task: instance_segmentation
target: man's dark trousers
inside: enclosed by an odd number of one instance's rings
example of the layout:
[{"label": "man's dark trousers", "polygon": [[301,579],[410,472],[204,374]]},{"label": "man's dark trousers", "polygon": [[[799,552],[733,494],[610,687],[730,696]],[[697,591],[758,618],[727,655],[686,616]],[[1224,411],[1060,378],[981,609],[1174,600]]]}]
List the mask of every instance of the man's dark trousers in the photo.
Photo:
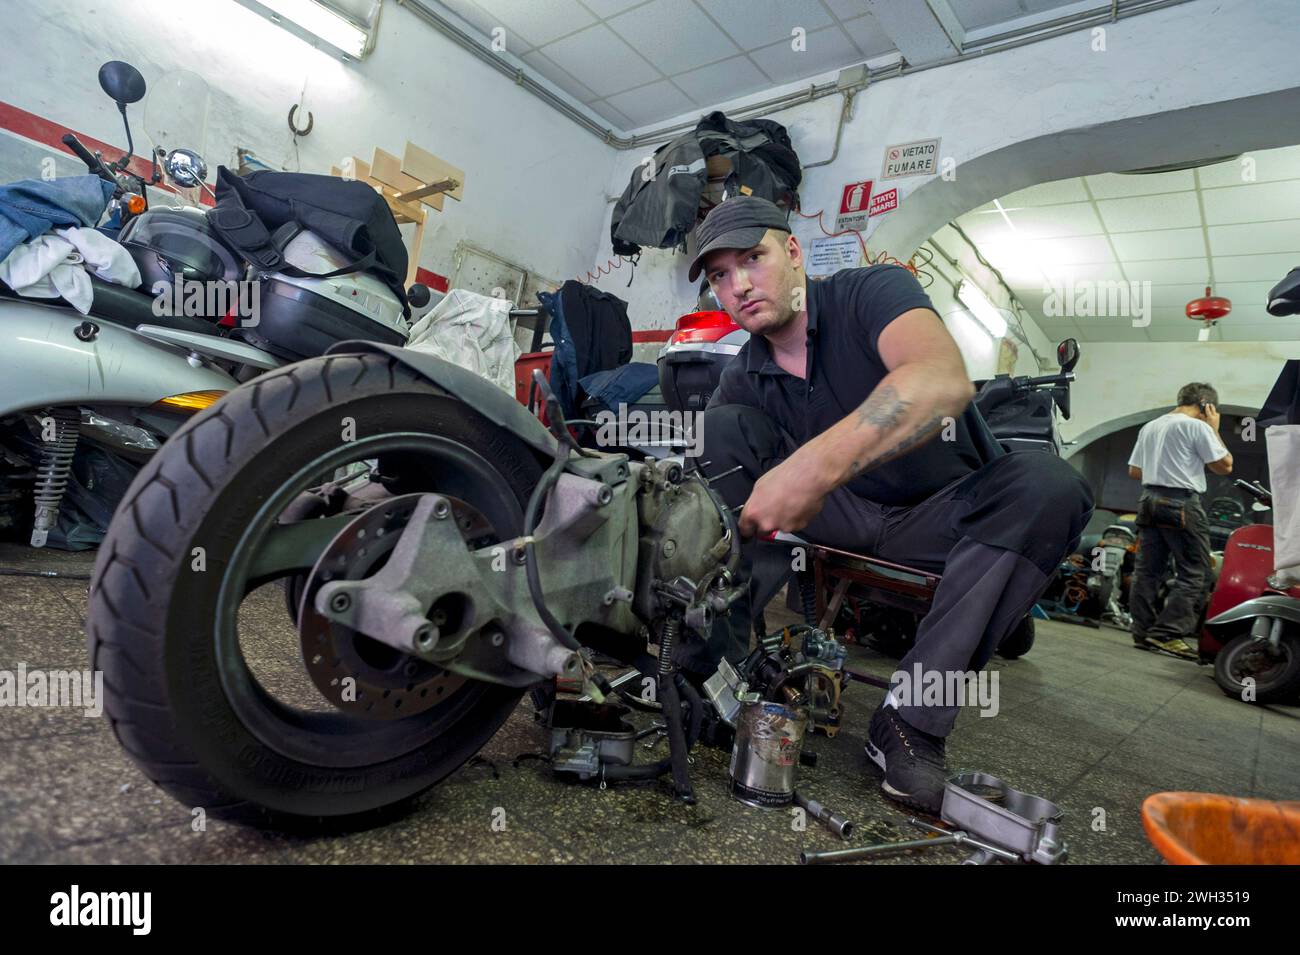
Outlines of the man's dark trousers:
[{"label": "man's dark trousers", "polygon": [[[921,622],[913,648],[899,664],[899,670],[911,675],[919,662],[923,672],[978,671],[1045,589],[1056,563],[1075,547],[1093,507],[1091,492],[1080,474],[1059,458],[1046,452],[1024,451],[1002,456],[912,506],[882,506],[840,487],[827,496],[821,512],[798,535],[815,543],[863,553],[943,575],[930,611]],[[795,452],[795,442],[761,411],[741,404],[709,408],[702,422],[702,457],[707,475],[718,475],[737,467],[741,468],[713,486],[731,508],[742,506],[759,477]],[[748,653],[751,622],[793,572],[789,546],[750,541],[744,545],[741,573],[750,575],[749,599],[736,602],[729,617],[718,623],[709,647],[714,662],[723,655],[734,662]],[[916,706],[905,700],[898,711],[909,724],[934,735],[947,736],[957,718],[958,706]],[[1004,525],[1006,512],[1012,509],[1030,533],[1020,535],[1034,542],[1017,550],[987,544],[980,539],[1007,540],[1006,527],[988,527],[995,519]],[[972,514],[991,515],[987,520],[971,519]]]},{"label": "man's dark trousers", "polygon": [[[1208,520],[1196,492],[1188,489],[1145,486],[1141,495],[1137,520],[1139,530],[1134,579],[1130,593],[1131,633],[1137,642],[1149,637],[1164,642],[1177,638],[1193,641],[1211,570]],[[1157,615],[1155,603],[1159,583],[1166,577],[1171,556],[1174,562],[1176,576],[1162,609]]]}]

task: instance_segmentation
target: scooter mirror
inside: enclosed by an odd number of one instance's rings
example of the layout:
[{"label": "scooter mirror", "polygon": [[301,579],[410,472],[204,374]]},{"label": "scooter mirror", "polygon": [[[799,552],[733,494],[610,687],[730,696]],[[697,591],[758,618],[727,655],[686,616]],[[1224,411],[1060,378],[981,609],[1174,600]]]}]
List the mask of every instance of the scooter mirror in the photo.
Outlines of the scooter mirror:
[{"label": "scooter mirror", "polygon": [[100,86],[120,107],[137,102],[145,96],[146,84],[142,74],[134,67],[122,61],[109,61],[101,66],[98,75]]},{"label": "scooter mirror", "polygon": [[1057,351],[1058,357],[1058,363],[1062,372],[1069,372],[1075,367],[1079,358],[1079,347],[1076,339],[1068,338],[1059,343]]}]

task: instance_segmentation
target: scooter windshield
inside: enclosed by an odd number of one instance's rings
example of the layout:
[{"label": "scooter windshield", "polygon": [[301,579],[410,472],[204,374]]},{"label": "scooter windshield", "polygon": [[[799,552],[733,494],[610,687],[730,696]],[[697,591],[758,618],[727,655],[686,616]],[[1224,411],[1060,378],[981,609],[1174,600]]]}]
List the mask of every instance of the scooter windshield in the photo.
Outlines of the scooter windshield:
[{"label": "scooter windshield", "polygon": [[[195,72],[176,69],[151,82],[144,103],[144,118],[145,134],[153,150],[163,150],[157,157],[161,169],[164,156],[176,148],[189,150],[206,159],[206,146],[209,106],[211,95],[208,83]],[[163,182],[189,205],[200,205],[201,187],[186,187],[176,182],[163,170]],[[174,198],[160,193],[160,204],[178,205]]]}]

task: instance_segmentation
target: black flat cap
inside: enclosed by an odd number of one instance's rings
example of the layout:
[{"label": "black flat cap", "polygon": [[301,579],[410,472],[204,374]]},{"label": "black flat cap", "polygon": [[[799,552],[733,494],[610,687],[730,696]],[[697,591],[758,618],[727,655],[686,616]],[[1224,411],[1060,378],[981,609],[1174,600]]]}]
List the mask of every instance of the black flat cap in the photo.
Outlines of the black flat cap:
[{"label": "black flat cap", "polygon": [[703,268],[703,260],[710,252],[720,249],[748,249],[760,244],[768,228],[791,232],[785,213],[771,201],[754,196],[738,196],[727,200],[714,207],[696,229],[698,250],[691,264],[688,277],[694,283]]}]

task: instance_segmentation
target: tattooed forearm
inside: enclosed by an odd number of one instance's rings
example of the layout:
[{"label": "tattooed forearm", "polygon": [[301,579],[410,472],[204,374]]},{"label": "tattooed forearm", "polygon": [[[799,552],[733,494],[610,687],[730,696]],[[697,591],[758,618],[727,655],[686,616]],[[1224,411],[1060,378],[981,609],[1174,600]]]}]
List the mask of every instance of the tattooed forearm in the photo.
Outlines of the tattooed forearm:
[{"label": "tattooed forearm", "polygon": [[883,431],[887,431],[897,426],[904,418],[911,405],[910,401],[900,398],[895,387],[890,384],[883,384],[872,392],[858,410],[858,425],[870,424]]},{"label": "tattooed forearm", "polygon": [[917,427],[909,434],[891,448],[881,453],[853,462],[850,477],[855,477],[873,467],[905,454],[913,448],[923,443],[939,429],[943,420],[942,416],[934,415],[931,419]]}]

